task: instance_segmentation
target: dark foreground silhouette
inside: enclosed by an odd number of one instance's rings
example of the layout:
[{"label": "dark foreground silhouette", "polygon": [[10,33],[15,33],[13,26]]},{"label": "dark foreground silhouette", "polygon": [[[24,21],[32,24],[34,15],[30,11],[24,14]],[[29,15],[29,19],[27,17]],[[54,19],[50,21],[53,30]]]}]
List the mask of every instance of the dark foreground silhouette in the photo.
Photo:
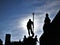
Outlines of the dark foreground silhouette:
[{"label": "dark foreground silhouette", "polygon": [[44,34],[41,36],[40,41],[40,45],[60,45],[60,11],[59,11],[56,16],[53,20],[52,23],[50,20],[48,16],[48,15],[47,13],[44,21],[43,31],[44,29]]},{"label": "dark foreground silhouette", "polygon": [[[28,37],[24,36],[23,41],[11,41],[11,35],[10,34],[6,34],[5,40],[5,44],[4,45],[35,45],[37,44],[37,36],[34,37],[34,38],[30,36]],[[3,42],[2,41],[0,38],[0,45],[3,45]]]},{"label": "dark foreground silhouette", "polygon": [[[51,22],[49,17],[47,13],[44,21],[44,25],[43,28],[44,32],[42,36],[40,38],[40,43],[39,41],[40,45],[60,45],[60,11],[59,11],[56,16],[53,20],[52,22]],[[36,45],[37,41],[37,36],[34,37],[34,38],[31,36],[28,37],[24,36],[23,41],[14,41],[12,42],[10,38],[11,38],[11,35],[10,34],[6,34],[5,41],[5,45]],[[3,45],[3,42],[0,38],[0,45]]]}]

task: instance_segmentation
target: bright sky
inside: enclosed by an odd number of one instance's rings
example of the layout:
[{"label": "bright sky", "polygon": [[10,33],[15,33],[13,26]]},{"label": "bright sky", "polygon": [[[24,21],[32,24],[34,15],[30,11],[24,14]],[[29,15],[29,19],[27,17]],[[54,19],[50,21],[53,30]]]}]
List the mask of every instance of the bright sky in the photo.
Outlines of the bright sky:
[{"label": "bright sky", "polygon": [[32,14],[34,11],[35,15],[35,35],[38,35],[38,39],[40,37],[43,32],[43,27],[45,14],[48,13],[51,20],[52,19],[53,19],[57,13],[60,9],[60,0],[0,0],[0,40],[1,38],[4,42],[5,40],[5,34],[11,34],[12,38],[11,36],[11,41],[16,41],[24,38],[22,37],[25,35],[27,35],[28,37],[26,26],[26,24],[29,18],[33,19],[32,18]]}]

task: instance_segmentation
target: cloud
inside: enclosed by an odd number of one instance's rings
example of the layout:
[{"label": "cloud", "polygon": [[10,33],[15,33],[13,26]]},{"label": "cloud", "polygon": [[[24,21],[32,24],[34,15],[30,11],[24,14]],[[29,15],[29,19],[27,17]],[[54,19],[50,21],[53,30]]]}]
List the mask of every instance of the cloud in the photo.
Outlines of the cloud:
[{"label": "cloud", "polygon": [[[27,20],[31,16],[32,19],[32,14],[31,14],[33,12],[35,13],[35,18],[36,20],[35,20],[37,23],[36,24],[37,25],[37,31],[35,32],[37,36],[38,35],[39,38],[41,35],[43,31],[42,27],[43,28],[43,24],[44,24],[44,18],[45,18],[45,15],[46,13],[49,13],[49,16],[52,20],[54,16],[55,16],[59,9],[60,9],[60,0],[48,0],[48,1],[46,0],[44,1],[44,0],[20,0],[20,2],[17,1],[18,3],[15,3],[16,1],[14,3],[13,2],[10,4],[9,0],[8,3],[6,3],[6,4],[4,3],[6,6],[3,6],[3,8],[2,7],[3,11],[2,12],[3,14],[1,14],[1,16],[0,16],[1,18],[0,18],[0,26],[1,28],[0,28],[1,32],[0,35],[1,37],[0,38],[4,37],[2,35],[5,35],[6,33],[11,33],[12,34],[12,40],[18,40],[17,38],[19,38],[20,37],[20,40],[22,37],[23,36],[28,33],[27,32],[25,32],[25,30],[23,29],[22,24],[21,24],[22,22],[24,23],[23,21],[25,21],[25,18]],[[8,6],[8,7],[6,7],[7,6],[6,4],[10,5]],[[14,4],[11,6],[11,4]],[[11,8],[9,6],[11,6]],[[5,10],[7,11],[5,12]],[[15,5],[15,4],[17,4]],[[20,30],[20,29],[22,29]],[[13,33],[13,32],[15,32]],[[16,35],[18,35],[16,36]],[[13,6],[14,5],[14,6]],[[6,9],[7,9],[7,10]],[[10,14],[11,13],[11,14]],[[26,22],[25,22],[26,23]],[[3,39],[4,39],[4,38]]]},{"label": "cloud", "polygon": [[50,2],[46,1],[46,3],[44,5],[38,6],[35,8],[35,12],[38,16],[38,14],[43,15],[44,13],[48,13],[50,16],[52,20],[54,16],[55,18],[55,16],[58,11],[59,9],[60,11],[60,0],[56,0],[54,1],[48,1]]}]

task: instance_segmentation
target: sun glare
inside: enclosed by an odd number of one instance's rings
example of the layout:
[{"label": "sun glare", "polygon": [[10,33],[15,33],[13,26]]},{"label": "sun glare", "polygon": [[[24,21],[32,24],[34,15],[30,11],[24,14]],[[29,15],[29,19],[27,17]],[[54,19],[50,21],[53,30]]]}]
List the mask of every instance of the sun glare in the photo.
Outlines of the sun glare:
[{"label": "sun glare", "polygon": [[[31,19],[33,22],[33,17],[31,16],[28,17],[21,20],[21,25],[24,30],[27,30],[27,27],[26,26],[29,19]],[[37,18],[36,20],[34,17],[34,32],[37,30],[38,26]]]},{"label": "sun glare", "polygon": [[[41,36],[43,32],[42,31],[42,25],[43,27],[42,23],[43,25],[42,21],[43,23],[43,18],[42,17],[44,16],[36,16],[35,14],[34,19],[34,31],[35,35],[39,35],[37,36],[38,38],[38,42],[39,40],[40,35]],[[26,34],[28,38],[27,26],[27,22],[28,22],[30,18],[33,22],[33,16],[31,14],[30,16],[24,17],[21,19],[20,18],[21,21],[19,23],[20,28],[24,30],[25,34],[24,35]],[[41,32],[40,33],[40,31],[41,31]],[[38,43],[37,42],[37,44],[38,44]]]}]

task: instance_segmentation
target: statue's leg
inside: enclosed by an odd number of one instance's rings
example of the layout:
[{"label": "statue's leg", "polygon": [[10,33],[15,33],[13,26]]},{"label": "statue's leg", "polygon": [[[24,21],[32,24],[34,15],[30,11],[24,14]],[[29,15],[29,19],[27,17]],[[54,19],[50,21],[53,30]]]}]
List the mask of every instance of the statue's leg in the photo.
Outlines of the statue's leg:
[{"label": "statue's leg", "polygon": [[28,28],[28,33],[30,37],[30,30]]},{"label": "statue's leg", "polygon": [[33,38],[34,37],[34,33],[31,28],[31,33]]}]

